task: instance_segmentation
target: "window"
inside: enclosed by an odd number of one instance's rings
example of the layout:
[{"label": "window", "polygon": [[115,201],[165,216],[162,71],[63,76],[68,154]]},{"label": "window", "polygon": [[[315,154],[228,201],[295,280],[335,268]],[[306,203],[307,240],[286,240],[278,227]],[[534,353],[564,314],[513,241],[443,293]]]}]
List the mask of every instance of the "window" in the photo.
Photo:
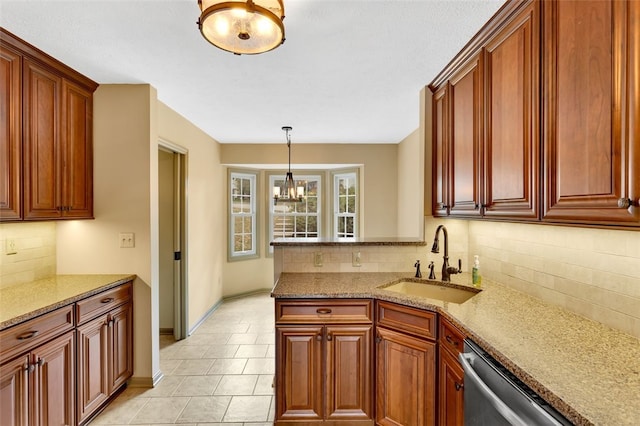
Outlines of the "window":
[{"label": "window", "polygon": [[358,229],[357,205],[358,207],[357,175],[354,171],[347,173],[333,174],[334,192],[333,190],[334,197],[333,201],[334,209],[334,236],[338,238],[355,238],[358,234]]},{"label": "window", "polygon": [[230,181],[230,200],[229,204],[230,208],[229,241],[229,260],[235,259],[257,257],[256,206],[256,186],[257,174],[249,172],[230,172],[229,183]]},{"label": "window", "polygon": [[[272,197],[270,203],[271,207],[270,216],[270,240],[283,237],[308,238],[316,238],[321,236],[321,176],[317,175],[302,176],[294,175],[296,187],[300,186],[304,187],[304,197],[303,201],[294,203],[288,202],[281,202],[275,203]],[[284,187],[284,182],[285,176],[279,175],[271,175],[270,180],[269,189],[275,186]]]}]

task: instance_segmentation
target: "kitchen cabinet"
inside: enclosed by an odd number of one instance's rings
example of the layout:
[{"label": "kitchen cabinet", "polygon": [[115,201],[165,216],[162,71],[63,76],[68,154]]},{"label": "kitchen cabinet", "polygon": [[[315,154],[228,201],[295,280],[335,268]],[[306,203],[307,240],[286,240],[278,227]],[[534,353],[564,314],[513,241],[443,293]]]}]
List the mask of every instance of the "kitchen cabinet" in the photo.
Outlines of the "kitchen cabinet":
[{"label": "kitchen cabinet", "polygon": [[133,339],[132,284],[128,283],[88,298],[76,304],[76,312],[78,320],[77,334],[78,350],[78,422],[82,423],[91,417],[133,374]]},{"label": "kitchen cabinet", "polygon": [[75,343],[73,313],[71,307],[63,307],[55,311],[0,332],[0,425],[40,425],[61,424],[70,425],[75,424]]},{"label": "kitchen cabinet", "polygon": [[443,316],[439,316],[438,348],[438,424],[442,426],[464,426],[464,374],[463,369],[458,360],[458,355],[463,351],[464,335],[448,321]]},{"label": "kitchen cabinet", "polygon": [[93,177],[92,124],[93,94],[97,84],[5,30],[0,28],[0,46],[2,54],[1,73],[2,83],[0,97],[2,104],[2,122],[7,124],[0,136],[1,163],[8,166],[2,169],[3,176],[10,183],[0,191],[0,205],[3,221],[16,220],[39,220],[93,218]]},{"label": "kitchen cabinet", "polygon": [[640,6],[637,1],[592,2],[574,1],[544,2],[543,63],[543,117],[544,173],[545,179],[543,220],[554,222],[574,222],[598,224],[640,225],[640,121]]},{"label": "kitchen cabinet", "polygon": [[485,98],[483,103],[485,120],[482,179],[483,188],[482,203],[482,214],[486,217],[536,220],[539,216],[539,91],[539,54],[540,2],[530,2],[506,22],[488,41],[483,48],[485,61]]},{"label": "kitchen cabinet", "polygon": [[376,425],[434,425],[436,421],[436,313],[413,308],[383,301],[376,301]]},{"label": "kitchen cabinet", "polygon": [[448,101],[448,84],[446,83],[433,94],[433,162],[432,173],[433,189],[432,193],[433,199],[433,215],[437,217],[447,216],[449,213],[449,177],[448,145],[449,131],[448,124],[449,120]]},{"label": "kitchen cabinet", "polygon": [[373,341],[372,300],[276,300],[276,403],[275,424],[321,422],[327,424],[373,424],[372,393],[373,371],[372,367]]}]

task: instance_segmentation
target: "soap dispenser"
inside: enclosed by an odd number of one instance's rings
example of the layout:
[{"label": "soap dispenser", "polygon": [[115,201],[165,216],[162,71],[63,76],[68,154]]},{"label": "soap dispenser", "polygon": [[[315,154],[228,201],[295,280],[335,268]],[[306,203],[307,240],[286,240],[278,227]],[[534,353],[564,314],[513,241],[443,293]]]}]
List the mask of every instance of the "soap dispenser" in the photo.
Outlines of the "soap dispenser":
[{"label": "soap dispenser", "polygon": [[479,257],[478,255],[474,255],[474,262],[472,270],[472,283],[474,287],[479,288],[481,287],[482,278],[481,277],[480,270]]}]

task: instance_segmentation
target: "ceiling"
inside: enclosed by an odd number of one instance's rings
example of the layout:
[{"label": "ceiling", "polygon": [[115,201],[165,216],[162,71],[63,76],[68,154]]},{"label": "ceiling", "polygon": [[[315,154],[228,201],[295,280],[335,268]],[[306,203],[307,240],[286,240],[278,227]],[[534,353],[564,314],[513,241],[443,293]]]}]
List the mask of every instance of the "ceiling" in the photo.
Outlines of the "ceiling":
[{"label": "ceiling", "polygon": [[505,0],[284,0],[286,42],[275,50],[263,54],[238,56],[215,48],[202,37],[196,25],[199,14],[198,0],[1,0],[0,5],[0,25],[99,83],[148,83],[156,88],[159,99],[221,143],[285,143],[283,125],[292,125],[291,143],[398,143],[419,126],[419,93],[498,9]]}]

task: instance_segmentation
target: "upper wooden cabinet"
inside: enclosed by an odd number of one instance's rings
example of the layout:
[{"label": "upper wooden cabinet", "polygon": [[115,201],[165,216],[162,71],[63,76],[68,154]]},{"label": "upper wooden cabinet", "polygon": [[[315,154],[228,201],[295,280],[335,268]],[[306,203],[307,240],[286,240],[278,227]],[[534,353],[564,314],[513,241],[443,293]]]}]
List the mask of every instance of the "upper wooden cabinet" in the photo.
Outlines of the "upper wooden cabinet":
[{"label": "upper wooden cabinet", "polygon": [[0,186],[0,212],[2,221],[93,218],[92,96],[97,84],[8,32],[0,28],[0,105],[2,128],[0,135],[0,160],[3,182]]},{"label": "upper wooden cabinet", "polygon": [[640,6],[637,1],[563,1],[543,3],[545,27],[543,35],[544,51],[543,129],[545,186],[543,220],[553,221],[622,224],[638,224],[640,220],[640,131],[638,127],[640,120]]},{"label": "upper wooden cabinet", "polygon": [[433,216],[489,217],[495,219],[558,222],[586,225],[605,225],[640,226],[640,86],[640,4],[635,1],[551,1],[524,0],[507,2],[429,86],[434,94],[432,99],[433,183]]}]

